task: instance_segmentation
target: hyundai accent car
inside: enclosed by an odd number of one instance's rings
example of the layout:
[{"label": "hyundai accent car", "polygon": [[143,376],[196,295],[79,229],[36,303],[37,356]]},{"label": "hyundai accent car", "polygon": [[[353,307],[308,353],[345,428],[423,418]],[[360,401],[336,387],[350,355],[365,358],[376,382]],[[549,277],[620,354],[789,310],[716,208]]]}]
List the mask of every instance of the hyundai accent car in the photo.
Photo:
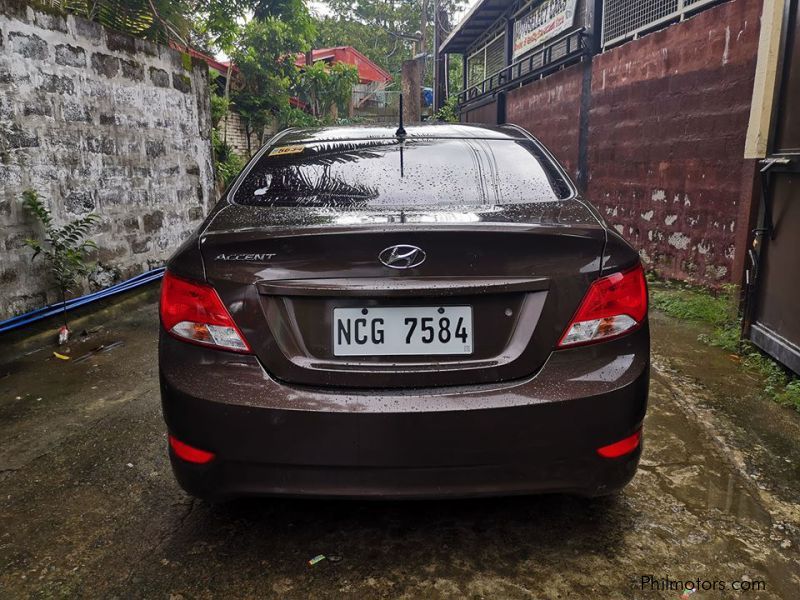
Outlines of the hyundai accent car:
[{"label": "hyundai accent car", "polygon": [[456,497],[564,492],[588,496],[611,494],[625,486],[637,471],[648,392],[649,348],[646,281],[638,255],[580,195],[552,155],[526,131],[515,126],[423,125],[397,130],[392,127],[290,129],[276,135],[255,155],[202,224],[168,261],[160,303],[160,385],[172,466],[178,482],[189,494],[215,501],[245,496],[296,496],[384,498]]}]

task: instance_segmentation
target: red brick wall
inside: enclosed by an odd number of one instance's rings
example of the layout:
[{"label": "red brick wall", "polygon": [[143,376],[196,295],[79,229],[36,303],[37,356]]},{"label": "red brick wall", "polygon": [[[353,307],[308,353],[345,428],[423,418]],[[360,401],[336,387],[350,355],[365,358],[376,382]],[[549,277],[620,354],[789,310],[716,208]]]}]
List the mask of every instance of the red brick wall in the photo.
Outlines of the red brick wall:
[{"label": "red brick wall", "polygon": [[507,95],[507,121],[523,127],[532,133],[553,152],[573,177],[576,175],[578,163],[578,146],[582,72],[584,66],[576,64],[542,79],[511,91]]},{"label": "red brick wall", "polygon": [[[599,208],[609,222],[640,250],[645,260],[663,276],[714,284],[739,277],[733,270],[735,229],[748,223],[737,224],[738,203],[750,200],[743,155],[753,84],[759,32],[760,0],[733,0],[702,12],[683,22],[611,50],[594,58],[589,126],[589,181],[587,197]],[[572,129],[566,128],[565,135],[572,138]]]}]

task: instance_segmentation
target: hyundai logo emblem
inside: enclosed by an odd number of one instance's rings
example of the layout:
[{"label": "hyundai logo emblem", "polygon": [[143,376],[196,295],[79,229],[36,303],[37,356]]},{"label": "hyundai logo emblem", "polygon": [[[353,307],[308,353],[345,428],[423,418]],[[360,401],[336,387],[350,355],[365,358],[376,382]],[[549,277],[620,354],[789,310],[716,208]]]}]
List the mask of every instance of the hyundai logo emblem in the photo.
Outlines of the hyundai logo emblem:
[{"label": "hyundai logo emblem", "polygon": [[409,269],[418,266],[424,262],[426,258],[426,253],[418,247],[410,245],[395,245],[385,249],[380,253],[378,257],[381,263],[389,268],[398,269]]}]

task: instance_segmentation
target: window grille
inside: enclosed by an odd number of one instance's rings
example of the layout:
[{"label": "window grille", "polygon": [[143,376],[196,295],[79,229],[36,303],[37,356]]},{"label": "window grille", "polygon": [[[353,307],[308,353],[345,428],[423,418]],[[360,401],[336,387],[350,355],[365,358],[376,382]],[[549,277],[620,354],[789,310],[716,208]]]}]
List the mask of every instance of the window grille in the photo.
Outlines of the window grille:
[{"label": "window grille", "polygon": [[719,2],[719,0],[604,0],[603,7],[603,44],[604,48],[629,39],[634,39],[648,30],[668,22],[682,19],[687,15],[713,3]]},{"label": "window grille", "polygon": [[503,35],[497,38],[486,47],[486,65],[485,78],[502,69],[505,65],[505,36]]},{"label": "window grille", "polygon": [[501,33],[477,49],[468,56],[468,86],[474,85],[480,82],[505,66],[505,35]]}]

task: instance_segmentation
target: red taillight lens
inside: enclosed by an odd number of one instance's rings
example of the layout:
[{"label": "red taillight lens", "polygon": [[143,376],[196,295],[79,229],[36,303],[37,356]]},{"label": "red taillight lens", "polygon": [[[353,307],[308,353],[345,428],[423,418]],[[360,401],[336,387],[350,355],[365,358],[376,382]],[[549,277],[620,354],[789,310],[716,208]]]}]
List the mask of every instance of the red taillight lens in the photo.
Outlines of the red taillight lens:
[{"label": "red taillight lens", "polygon": [[206,464],[215,458],[215,454],[210,452],[193,447],[179,440],[171,435],[168,436],[170,446],[177,457],[185,461],[197,464]]},{"label": "red taillight lens", "polygon": [[641,431],[638,431],[632,435],[612,444],[597,449],[597,453],[604,458],[617,458],[631,453],[639,447],[641,440]]},{"label": "red taillight lens", "polygon": [[165,330],[173,336],[186,341],[243,353],[250,352],[250,348],[213,287],[203,283],[187,280],[176,276],[166,271],[162,282],[160,306],[161,321]]},{"label": "red taillight lens", "polygon": [[639,327],[647,315],[647,288],[643,267],[639,265],[631,270],[616,273],[599,279],[592,284],[577,311],[558,344],[559,347],[564,347],[601,341],[627,333]]}]

